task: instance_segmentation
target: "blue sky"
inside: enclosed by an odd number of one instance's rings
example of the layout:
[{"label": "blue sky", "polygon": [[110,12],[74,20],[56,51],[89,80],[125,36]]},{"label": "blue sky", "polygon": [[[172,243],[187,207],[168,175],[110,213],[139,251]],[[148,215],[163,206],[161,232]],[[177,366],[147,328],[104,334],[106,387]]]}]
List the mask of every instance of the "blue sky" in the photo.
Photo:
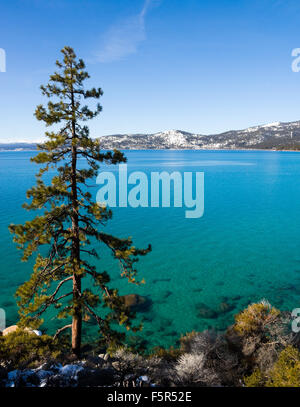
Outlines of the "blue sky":
[{"label": "blue sky", "polygon": [[33,116],[34,107],[43,100],[39,90],[39,84],[46,83],[62,46],[67,45],[73,46],[77,54],[85,60],[91,76],[90,85],[103,87],[103,113],[89,124],[92,136],[120,133],[153,132],[169,129],[179,129],[200,133],[213,133],[276,121],[291,121],[300,119],[300,74],[292,71],[292,50],[300,47],[300,2],[296,0],[136,0],[12,0],[0,3],[0,48],[5,49],[7,58],[7,71],[0,74],[0,140],[40,140],[45,129]]}]

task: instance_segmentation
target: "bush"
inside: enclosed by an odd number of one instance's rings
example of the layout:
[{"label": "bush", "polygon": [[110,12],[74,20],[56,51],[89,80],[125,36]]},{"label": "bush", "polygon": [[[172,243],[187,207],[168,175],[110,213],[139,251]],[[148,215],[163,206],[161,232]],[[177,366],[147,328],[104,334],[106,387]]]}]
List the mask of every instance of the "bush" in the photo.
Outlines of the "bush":
[{"label": "bush", "polygon": [[209,386],[218,384],[218,378],[213,369],[208,368],[205,366],[206,358],[204,354],[190,354],[186,353],[181,356],[175,366],[175,380],[176,385],[183,386],[197,385],[200,386]]},{"label": "bush", "polygon": [[265,382],[261,372],[259,369],[255,369],[253,373],[249,376],[244,378],[244,382],[246,387],[264,387],[264,384]]},{"label": "bush", "polygon": [[168,349],[166,349],[162,347],[154,347],[149,356],[150,359],[153,358],[157,357],[165,361],[170,362],[176,361],[182,354],[182,350],[172,346]]},{"label": "bush", "polygon": [[273,322],[280,315],[280,311],[273,307],[266,301],[263,300],[259,303],[251,304],[244,310],[235,317],[235,321],[234,328],[235,332],[242,336],[254,334],[263,330],[264,330],[265,326]]},{"label": "bush", "polygon": [[244,379],[245,385],[248,387],[300,387],[300,353],[297,349],[290,345],[281,352],[277,360],[271,368],[263,375],[259,369],[255,369],[253,373],[249,376]]},{"label": "bush", "polygon": [[277,361],[274,365],[269,375],[269,379],[266,384],[267,387],[300,387],[300,353],[295,347],[289,346],[281,352],[279,357]]},{"label": "bush", "polygon": [[180,348],[182,351],[183,352],[191,352],[191,348],[193,345],[194,341],[198,334],[198,332],[194,331],[187,333],[186,334],[181,336],[180,341]]},{"label": "bush", "polygon": [[118,371],[125,374],[133,373],[139,369],[143,364],[143,357],[142,357],[136,353],[132,353],[129,349],[125,348],[120,348],[113,354],[113,358],[116,359],[113,366]]},{"label": "bush", "polygon": [[66,349],[66,344],[59,342],[51,337],[46,335],[38,336],[33,333],[20,329],[4,336],[0,336],[0,360],[11,367],[15,368],[32,367],[37,363],[51,359],[56,359],[62,356],[63,350]]},{"label": "bush", "polygon": [[216,346],[217,336],[215,332],[207,330],[203,332],[197,332],[193,331],[180,338],[180,350],[184,353],[201,353],[203,352],[207,354]]}]

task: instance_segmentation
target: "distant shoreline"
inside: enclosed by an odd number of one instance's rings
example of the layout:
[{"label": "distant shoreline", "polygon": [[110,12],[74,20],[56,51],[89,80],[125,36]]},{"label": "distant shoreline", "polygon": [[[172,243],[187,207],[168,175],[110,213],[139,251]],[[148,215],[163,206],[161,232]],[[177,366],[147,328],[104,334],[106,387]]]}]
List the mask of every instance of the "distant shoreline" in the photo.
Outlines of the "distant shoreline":
[{"label": "distant shoreline", "polygon": [[[237,151],[242,151],[267,152],[300,152],[300,150],[293,150],[285,149],[281,150],[267,149],[218,149],[161,149],[155,148],[157,149],[120,149],[120,151],[182,151],[212,151],[216,152],[221,151],[225,152],[226,151],[232,151],[230,152]],[[11,152],[18,153],[18,152],[22,153],[27,152],[38,152],[42,150],[28,150],[24,149],[24,150],[19,149],[13,150],[14,149],[5,150],[1,150],[0,148],[0,153],[4,153]],[[106,151],[109,150],[113,150],[111,149],[102,149]]]}]

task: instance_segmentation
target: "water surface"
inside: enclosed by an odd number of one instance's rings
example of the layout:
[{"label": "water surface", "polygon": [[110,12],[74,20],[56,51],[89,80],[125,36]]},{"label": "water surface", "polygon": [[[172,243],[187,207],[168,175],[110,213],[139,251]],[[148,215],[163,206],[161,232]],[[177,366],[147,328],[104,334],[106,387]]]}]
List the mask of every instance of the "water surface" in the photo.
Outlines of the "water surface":
[{"label": "water surface", "polygon": [[[198,219],[185,219],[185,208],[160,208],[116,209],[108,230],[118,236],[133,236],[136,245],[142,247],[151,242],[154,251],[139,262],[140,276],[146,279],[146,286],[136,287],[118,279],[118,268],[107,253],[101,253],[102,257],[97,265],[99,270],[107,270],[113,274],[112,282],[122,294],[133,293],[148,296],[153,304],[144,315],[146,319],[142,336],[154,345],[171,345],[184,332],[210,328],[223,329],[233,321],[233,315],[250,302],[265,298],[281,309],[292,309],[300,306],[300,154],[295,152],[233,151],[127,151],[128,171],[203,171],[205,175],[205,215]],[[17,321],[17,311],[13,295],[17,287],[30,275],[32,263],[20,263],[20,253],[17,252],[7,228],[10,223],[22,223],[32,215],[22,209],[26,191],[35,181],[36,164],[30,163],[29,158],[35,153],[25,152],[0,152],[0,239],[0,306],[6,310],[9,325]],[[50,334],[57,325],[57,321],[53,318],[43,326]],[[206,306],[215,312],[205,315]],[[95,334],[95,328],[91,327],[89,331],[91,335]]]}]

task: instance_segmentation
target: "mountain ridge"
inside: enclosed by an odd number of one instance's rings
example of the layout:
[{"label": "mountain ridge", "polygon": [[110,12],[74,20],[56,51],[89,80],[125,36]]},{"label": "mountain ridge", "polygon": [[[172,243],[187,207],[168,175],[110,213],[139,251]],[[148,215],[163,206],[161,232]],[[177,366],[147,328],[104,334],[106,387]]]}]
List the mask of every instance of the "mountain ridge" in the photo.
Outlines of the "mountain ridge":
[{"label": "mountain ridge", "polygon": [[[221,133],[208,135],[192,133],[182,130],[169,130],[156,133],[118,134],[99,137],[103,149],[111,149],[116,148],[122,150],[131,149],[138,150],[179,149],[177,150],[192,149],[214,150],[223,149],[233,150],[244,149],[268,149],[272,150],[291,149],[300,149],[300,120],[291,122],[276,122],[250,127],[240,130],[231,130]],[[0,151],[8,150],[13,151],[27,151],[36,149],[36,143],[15,142],[13,143],[0,143]]]}]

